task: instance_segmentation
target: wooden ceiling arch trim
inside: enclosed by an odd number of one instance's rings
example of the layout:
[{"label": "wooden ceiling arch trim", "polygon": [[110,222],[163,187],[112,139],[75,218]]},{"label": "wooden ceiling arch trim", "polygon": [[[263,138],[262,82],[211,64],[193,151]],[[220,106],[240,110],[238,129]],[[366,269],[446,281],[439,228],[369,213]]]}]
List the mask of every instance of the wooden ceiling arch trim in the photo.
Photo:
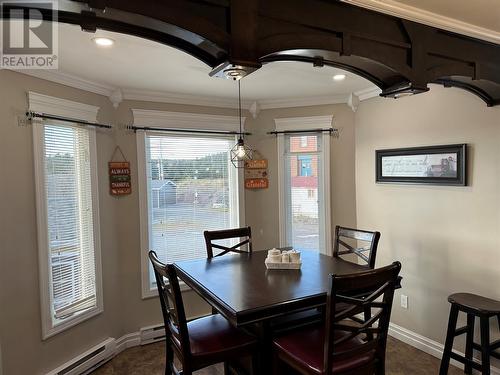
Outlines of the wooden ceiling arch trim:
[{"label": "wooden ceiling arch trim", "polygon": [[[438,83],[461,88],[478,95],[490,105],[498,105],[500,101],[500,45],[458,34],[333,0],[141,0],[59,0],[59,22],[76,24],[88,31],[103,29],[138,36],[169,45],[184,51],[213,67],[225,62],[250,67],[254,70],[266,62],[284,60],[309,61],[313,63],[321,60],[327,65],[339,66],[367,78],[382,89],[382,96],[396,96],[427,91],[427,83]],[[51,13],[33,4],[26,7],[40,9],[45,19],[51,19]],[[4,7],[3,18],[9,18],[9,14]]]}]

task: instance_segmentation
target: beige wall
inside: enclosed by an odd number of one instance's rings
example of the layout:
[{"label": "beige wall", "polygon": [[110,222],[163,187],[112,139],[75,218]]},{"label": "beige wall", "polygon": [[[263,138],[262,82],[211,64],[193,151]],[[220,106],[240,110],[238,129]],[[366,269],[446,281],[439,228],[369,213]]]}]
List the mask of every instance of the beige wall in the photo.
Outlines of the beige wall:
[{"label": "beige wall", "polygon": [[[127,333],[136,332],[139,328],[162,322],[158,298],[142,300],[141,295],[141,275],[136,140],[134,133],[122,131],[119,126],[132,123],[131,108],[194,112],[212,114],[235,115],[234,110],[156,103],[124,101],[116,111],[107,98],[17,73],[0,70],[0,206],[0,342],[4,375],[28,374],[33,375],[46,373],[108,337],[118,338]],[[28,105],[26,96],[27,90],[44,94],[99,106],[98,121],[115,125],[112,131],[98,131],[97,140],[104,302],[104,313],[44,341],[41,340],[41,328],[36,225],[35,192],[31,126],[19,127],[15,117],[24,113]],[[276,139],[264,133],[274,129],[274,118],[334,114],[335,126],[342,129],[340,139],[332,139],[332,206],[334,222],[349,225],[355,225],[354,150],[354,115],[346,105],[336,105],[262,111],[256,120],[247,113],[247,129],[255,134],[248,141],[269,159],[271,185],[268,191],[246,191],[246,222],[254,228],[255,248],[268,248],[278,245],[278,201]],[[108,194],[107,164],[116,145],[120,146],[131,163],[133,192],[130,196],[115,198]],[[189,316],[206,314],[210,308],[193,292],[185,292],[184,296]]]},{"label": "beige wall", "polygon": [[0,336],[4,375],[32,375],[44,373],[51,370],[64,361],[77,355],[108,337],[116,337],[121,323],[115,318],[119,316],[120,300],[117,291],[117,282],[120,278],[120,268],[117,262],[119,249],[117,245],[115,224],[116,218],[116,205],[108,193],[107,160],[114,145],[114,136],[112,132],[98,132],[97,141],[100,213],[101,218],[102,263],[103,273],[104,313],[64,332],[42,342],[38,272],[38,263],[32,135],[31,126],[19,127],[15,115],[22,115],[27,109],[27,91],[31,90],[45,94],[100,106],[98,120],[109,123],[113,115],[112,106],[106,98],[0,69],[0,252]]},{"label": "beige wall", "polygon": [[[473,292],[500,300],[498,259],[500,254],[500,142],[500,107],[489,108],[475,96],[464,91],[432,86],[429,93],[397,100],[373,99],[362,103],[356,113],[356,195],[358,228],[375,228],[382,233],[377,256],[377,265],[381,266],[396,260],[402,261],[403,289],[397,293],[394,305],[393,322],[419,334],[439,342],[444,341],[449,309],[447,296],[456,291]],[[375,184],[375,149],[447,144],[464,143],[469,144],[469,187],[456,187],[390,184]],[[402,292],[409,296],[409,310],[401,309],[399,296]]]}]

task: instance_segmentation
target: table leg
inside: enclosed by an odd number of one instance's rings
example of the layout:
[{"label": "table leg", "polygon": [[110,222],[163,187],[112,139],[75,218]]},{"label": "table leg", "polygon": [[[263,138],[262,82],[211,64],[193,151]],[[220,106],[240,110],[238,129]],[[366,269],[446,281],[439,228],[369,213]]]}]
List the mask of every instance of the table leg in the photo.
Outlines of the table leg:
[{"label": "table leg", "polygon": [[256,324],[256,332],[259,342],[259,349],[258,369],[257,374],[268,375],[272,375],[272,331],[270,321],[265,320]]}]

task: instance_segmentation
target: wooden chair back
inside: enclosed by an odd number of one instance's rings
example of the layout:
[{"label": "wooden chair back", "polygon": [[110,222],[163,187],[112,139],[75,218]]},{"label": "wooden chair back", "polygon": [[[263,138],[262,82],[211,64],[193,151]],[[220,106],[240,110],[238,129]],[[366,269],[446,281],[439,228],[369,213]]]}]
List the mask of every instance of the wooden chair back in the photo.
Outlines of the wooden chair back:
[{"label": "wooden chair back", "polygon": [[[240,228],[214,231],[205,231],[204,234],[206,244],[207,256],[208,259],[226,254],[230,252],[239,253],[252,253],[252,248],[251,227],[244,227]],[[230,247],[215,243],[214,241],[226,239],[230,239],[233,238],[244,239],[235,245]],[[223,250],[214,256],[214,249]],[[241,250],[245,245],[247,245],[247,250]]]},{"label": "wooden chair back", "polygon": [[[327,301],[324,355],[325,374],[330,375],[332,371],[332,363],[362,356],[371,353],[375,353],[375,361],[371,364],[374,372],[377,366],[385,366],[385,355],[388,331],[393,300],[394,292],[398,282],[398,277],[401,267],[400,262],[394,262],[393,264],[382,268],[355,274],[341,276],[331,275],[330,284]],[[335,349],[344,342],[356,338],[362,339],[362,344],[353,346],[341,351]],[[368,309],[372,311],[368,316],[363,313]],[[374,373],[384,373],[378,371]]]},{"label": "wooden chair back", "polygon": [[[158,258],[156,252],[150,250],[149,257],[152,264],[154,271],[165,326],[167,343],[167,352],[171,348],[173,349],[182,363],[189,359],[191,352],[187,326],[187,322],[179,283],[175,269],[172,264],[167,265],[161,262]],[[171,368],[172,373],[177,373],[177,369]],[[173,360],[170,365],[173,366]]]},{"label": "wooden chair back", "polygon": [[[376,231],[375,232],[369,231],[336,226],[335,231],[335,240],[333,254],[334,257],[339,257],[348,254],[354,254],[366,262],[369,267],[373,269],[375,266],[377,248],[380,236],[380,232]],[[360,242],[367,244],[362,247],[351,246],[345,239],[355,240],[357,244]]]}]

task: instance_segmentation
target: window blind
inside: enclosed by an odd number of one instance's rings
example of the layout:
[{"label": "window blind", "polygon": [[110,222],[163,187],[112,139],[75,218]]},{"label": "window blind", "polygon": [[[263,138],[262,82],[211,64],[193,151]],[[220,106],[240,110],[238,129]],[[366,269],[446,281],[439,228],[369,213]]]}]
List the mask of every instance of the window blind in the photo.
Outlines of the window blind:
[{"label": "window blind", "polygon": [[284,188],[286,207],[286,238],[289,246],[304,250],[320,250],[322,246],[321,241],[322,237],[321,233],[324,221],[323,212],[319,207],[323,192],[321,170],[322,157],[321,142],[322,133],[313,135],[301,136],[290,134],[284,135],[285,142],[284,157],[285,184]]},{"label": "window blind", "polygon": [[[167,263],[184,260],[206,257],[206,252],[203,231],[225,229],[238,226],[237,170],[230,164],[229,151],[235,142],[234,136],[211,136],[146,133],[146,159],[149,226],[149,242],[150,250],[155,250],[161,260]],[[151,267],[149,273],[151,286],[155,284]]]},{"label": "window blind", "polygon": [[89,130],[61,124],[53,125],[45,123],[44,128],[45,189],[47,210],[49,262],[50,300],[54,323],[81,311],[96,306],[96,284],[92,198]]}]

